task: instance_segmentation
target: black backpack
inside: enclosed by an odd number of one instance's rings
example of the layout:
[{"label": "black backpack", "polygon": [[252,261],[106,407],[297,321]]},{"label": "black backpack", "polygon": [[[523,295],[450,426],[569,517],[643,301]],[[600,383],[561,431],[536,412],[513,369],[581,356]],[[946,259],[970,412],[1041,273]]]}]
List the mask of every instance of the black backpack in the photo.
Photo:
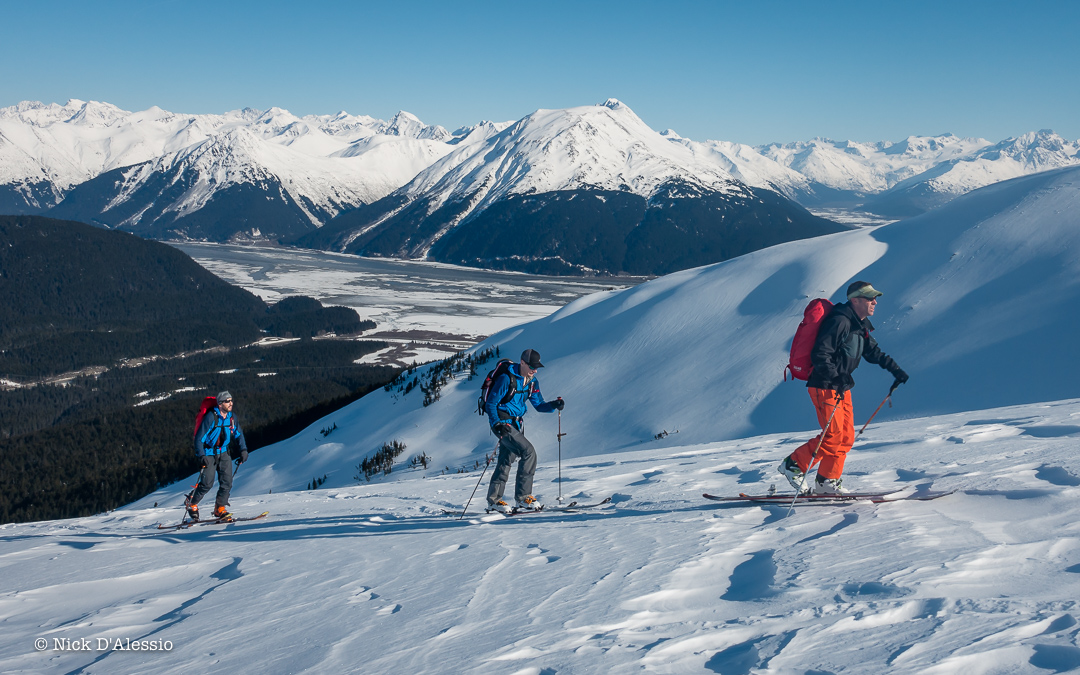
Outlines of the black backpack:
[{"label": "black backpack", "polygon": [[[509,373],[509,368],[514,362],[510,359],[504,358],[499,361],[494,369],[488,373],[483,383],[480,395],[478,399],[478,414],[483,417],[486,414],[485,405],[494,380],[501,375]],[[508,403],[517,392],[516,378],[510,376],[510,389],[499,403],[500,406]]]}]

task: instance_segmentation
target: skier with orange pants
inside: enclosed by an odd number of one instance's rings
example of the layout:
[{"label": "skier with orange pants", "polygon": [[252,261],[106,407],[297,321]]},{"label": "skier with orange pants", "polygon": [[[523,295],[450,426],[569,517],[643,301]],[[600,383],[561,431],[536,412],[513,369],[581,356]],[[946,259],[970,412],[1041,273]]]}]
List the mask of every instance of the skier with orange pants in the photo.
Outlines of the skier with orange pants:
[{"label": "skier with orange pants", "polygon": [[869,282],[856,281],[847,288],[848,302],[835,305],[822,322],[811,353],[813,369],[807,381],[807,387],[823,432],[799,447],[781,463],[778,469],[799,492],[809,492],[804,478],[814,464],[819,464],[813,492],[817,494],[843,494],[842,477],[846,457],[855,440],[854,421],[850,391],[854,384],[852,374],[863,358],[890,372],[898,385],[907,382],[908,376],[895,361],[881,350],[871,334],[874,328],[868,318],[873,315],[880,293]]}]

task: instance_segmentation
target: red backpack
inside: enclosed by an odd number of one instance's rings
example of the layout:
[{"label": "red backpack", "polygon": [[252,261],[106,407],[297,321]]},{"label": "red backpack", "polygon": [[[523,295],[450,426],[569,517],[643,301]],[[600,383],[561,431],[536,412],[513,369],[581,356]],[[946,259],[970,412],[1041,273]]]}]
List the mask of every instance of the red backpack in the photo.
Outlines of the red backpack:
[{"label": "red backpack", "polygon": [[202,420],[209,411],[217,407],[216,397],[212,396],[206,396],[203,401],[195,421],[195,425],[193,433],[193,438],[197,436]]},{"label": "red backpack", "polygon": [[797,329],[790,348],[789,363],[785,369],[784,380],[787,381],[787,371],[791,372],[793,379],[805,381],[809,379],[812,369],[811,355],[822,321],[831,311],[834,305],[827,299],[819,298],[811,301],[804,311],[803,319]]}]

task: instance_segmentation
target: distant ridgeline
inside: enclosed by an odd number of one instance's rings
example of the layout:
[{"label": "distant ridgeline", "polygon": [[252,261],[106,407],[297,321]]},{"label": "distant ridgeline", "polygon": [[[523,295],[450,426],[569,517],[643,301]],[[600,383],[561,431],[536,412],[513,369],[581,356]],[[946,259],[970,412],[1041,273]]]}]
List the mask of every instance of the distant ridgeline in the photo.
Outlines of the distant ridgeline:
[{"label": "distant ridgeline", "polygon": [[0,377],[23,378],[45,376],[97,365],[106,366],[122,358],[173,354],[219,346],[234,347],[249,344],[264,336],[309,337],[322,333],[353,334],[375,327],[373,322],[361,320],[354,310],[341,307],[324,308],[316,299],[300,297],[286,299],[271,307],[253,294],[219,279],[176,248],[119,231],[107,231],[80,223],[30,216],[0,216],[0,365]]},{"label": "distant ridgeline", "polygon": [[88,515],[119,506],[193,473],[197,467],[190,443],[194,417],[202,398],[228,388],[237,400],[236,412],[252,449],[290,437],[327,414],[394,379],[398,369],[354,363],[364,355],[389,346],[382,342],[351,339],[303,340],[268,346],[250,346],[264,335],[309,337],[322,333],[352,335],[375,326],[347,308],[325,308],[314,298],[291,297],[269,307],[253,294],[222,281],[175,248],[126,233],[99,229],[83,224],[29,216],[0,216],[0,378],[27,385],[60,373],[68,373],[64,386],[0,386],[0,523]]},{"label": "distant ridgeline", "polygon": [[510,196],[470,214],[476,198],[473,194],[436,206],[434,198],[423,196],[410,202],[397,192],[372,204],[341,214],[316,231],[293,242],[301,246],[381,257],[428,258],[436,261],[493,269],[504,269],[540,274],[572,275],[609,274],[659,275],[725,260],[776,244],[843,231],[847,227],[813,215],[795,203],[770,190],[745,187],[734,193],[715,192],[679,180],[666,183],[650,199],[625,191],[583,189]]}]

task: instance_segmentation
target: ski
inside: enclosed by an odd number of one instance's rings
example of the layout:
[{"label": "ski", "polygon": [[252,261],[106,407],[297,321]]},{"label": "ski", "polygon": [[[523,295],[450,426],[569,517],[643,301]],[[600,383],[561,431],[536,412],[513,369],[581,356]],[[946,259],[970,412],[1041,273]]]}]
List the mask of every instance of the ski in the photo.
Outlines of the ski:
[{"label": "ski", "polygon": [[550,508],[545,507],[538,510],[515,510],[509,514],[503,514],[512,517],[538,514],[543,513],[554,513],[563,512],[572,513],[588,509],[596,508],[610,503],[612,499],[610,496],[601,501],[593,504],[579,504],[575,501],[563,506],[550,507]]},{"label": "ski", "polygon": [[953,494],[956,490],[917,493],[907,496],[893,497],[903,490],[891,490],[891,491],[872,493],[851,493],[840,495],[820,495],[808,494],[797,497],[793,494],[750,495],[743,493],[734,497],[725,497],[708,494],[703,494],[704,498],[716,501],[738,504],[749,504],[804,505],[815,504],[820,505],[841,504],[864,501],[874,503],[882,503],[894,501],[927,501]]},{"label": "ski", "polygon": [[217,518],[195,521],[187,521],[179,524],[171,525],[160,524],[156,527],[160,530],[176,530],[187,529],[195,526],[206,525],[225,524],[257,520],[268,516],[270,512],[264,512],[256,516],[236,518],[238,517]]},{"label": "ski", "polygon": [[[571,502],[563,506],[546,507],[536,510],[515,510],[509,513],[504,513],[497,511],[486,511],[475,514],[481,516],[498,514],[508,518],[545,513],[574,513],[583,510],[595,508],[611,503],[612,497],[608,497],[599,502],[591,504],[580,504],[576,501]],[[444,509],[443,514],[461,517],[464,512],[455,510]]]}]

